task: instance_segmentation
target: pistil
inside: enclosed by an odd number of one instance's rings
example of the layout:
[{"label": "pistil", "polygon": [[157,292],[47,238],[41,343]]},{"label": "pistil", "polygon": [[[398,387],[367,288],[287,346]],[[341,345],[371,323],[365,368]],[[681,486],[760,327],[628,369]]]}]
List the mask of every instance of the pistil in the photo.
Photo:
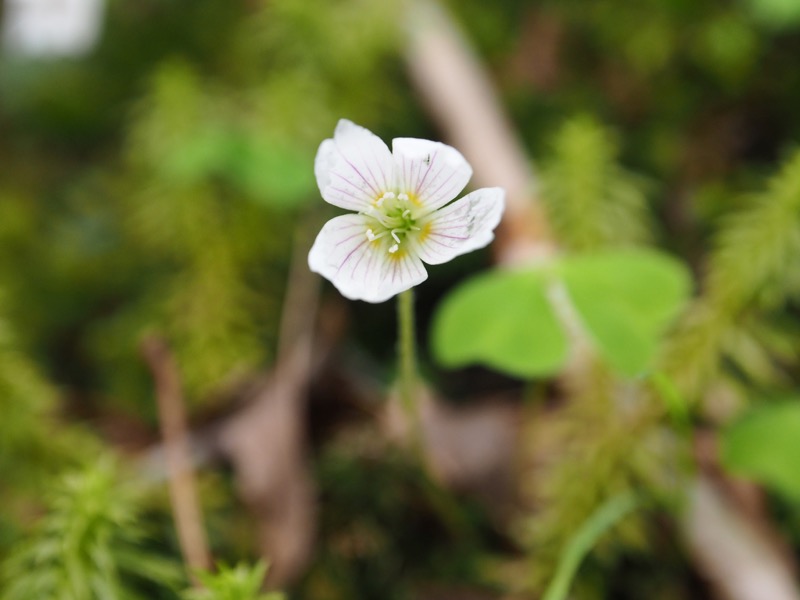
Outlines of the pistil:
[{"label": "pistil", "polygon": [[394,242],[387,250],[392,254],[398,252],[406,236],[412,231],[420,231],[413,216],[413,209],[409,207],[410,197],[405,193],[385,192],[370,206],[362,213],[374,218],[379,227],[367,229],[366,234],[368,241],[373,242],[385,236],[390,235]]}]

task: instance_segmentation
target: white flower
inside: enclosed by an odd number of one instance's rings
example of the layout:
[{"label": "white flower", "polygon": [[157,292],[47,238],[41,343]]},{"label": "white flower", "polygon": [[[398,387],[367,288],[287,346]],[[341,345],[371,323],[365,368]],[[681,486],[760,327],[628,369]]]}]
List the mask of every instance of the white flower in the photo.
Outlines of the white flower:
[{"label": "white flower", "polygon": [[357,213],[335,217],[324,225],[309,253],[309,268],[330,280],[345,297],[376,303],[381,302],[424,281],[428,275],[423,263],[440,264],[490,243],[504,209],[504,191],[499,188],[479,189],[450,204],[472,176],[472,169],[460,153],[450,146],[437,142],[408,138],[393,139],[391,153],[384,142],[369,131],[347,120],[339,120],[333,138],[322,141],[315,160],[315,173],[322,196],[328,203]]},{"label": "white flower", "polygon": [[2,26],[2,38],[4,45],[11,53],[29,57],[62,57],[79,56],[86,53],[96,45],[102,28],[105,5],[104,0],[6,0]]}]

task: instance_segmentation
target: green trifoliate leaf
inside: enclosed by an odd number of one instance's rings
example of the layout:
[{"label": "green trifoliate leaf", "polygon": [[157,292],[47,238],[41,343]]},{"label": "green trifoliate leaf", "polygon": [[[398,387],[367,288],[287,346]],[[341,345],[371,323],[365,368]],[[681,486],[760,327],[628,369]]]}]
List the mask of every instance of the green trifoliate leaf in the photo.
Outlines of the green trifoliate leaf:
[{"label": "green trifoliate leaf", "polygon": [[[452,367],[480,363],[518,377],[554,376],[563,366],[568,354],[568,336],[563,320],[564,315],[575,314],[578,322],[573,325],[587,337],[599,355],[624,376],[641,374],[651,362],[665,329],[685,304],[690,292],[690,276],[683,264],[665,255],[651,250],[629,249],[566,257],[545,268],[495,272],[477,277],[452,293],[443,303],[434,320],[432,340],[434,355],[446,366]],[[571,310],[555,310],[553,301],[571,303]],[[566,294],[554,293],[566,289]]]},{"label": "green trifoliate leaf", "polygon": [[724,465],[734,473],[750,477],[795,500],[800,500],[800,397],[790,400],[758,407],[728,428],[722,436],[721,452]]},{"label": "green trifoliate leaf", "polygon": [[516,271],[497,271],[476,277],[450,295],[440,308],[434,320],[432,340],[434,353],[444,365],[453,367],[474,363],[481,363],[518,377],[533,377],[553,374],[562,366],[567,356],[567,339],[546,296],[546,281],[543,273],[532,270]]},{"label": "green trifoliate leaf", "polygon": [[574,307],[580,318],[582,326],[599,353],[616,369],[624,375],[635,376],[647,368],[656,350],[662,333],[684,305],[689,296],[691,285],[689,273],[681,263],[661,253],[652,250],[632,249],[602,252],[596,254],[570,257],[563,260],[559,269]]}]

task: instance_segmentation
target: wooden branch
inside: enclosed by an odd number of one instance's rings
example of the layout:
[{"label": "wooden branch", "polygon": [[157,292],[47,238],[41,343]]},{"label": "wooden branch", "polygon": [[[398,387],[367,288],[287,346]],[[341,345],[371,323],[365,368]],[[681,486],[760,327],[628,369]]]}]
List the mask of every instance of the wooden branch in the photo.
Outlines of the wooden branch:
[{"label": "wooden branch", "polygon": [[408,73],[417,92],[448,140],[461,151],[474,168],[474,183],[477,187],[502,186],[507,192],[506,211],[498,232],[496,244],[500,262],[521,262],[553,252],[549,229],[541,204],[536,199],[536,180],[531,163],[504,112],[490,80],[466,41],[440,6],[434,2],[419,1],[412,4],[409,14],[409,34],[406,51]]},{"label": "wooden branch", "polygon": [[203,524],[202,514],[195,485],[183,396],[177,365],[165,341],[159,337],[151,336],[144,340],[141,347],[143,355],[151,371],[155,384],[159,418],[169,479],[170,496],[181,552],[190,571],[211,568],[211,557]]},{"label": "wooden branch", "polygon": [[793,574],[786,564],[783,556],[769,537],[741,515],[707,476],[700,476],[693,483],[689,493],[690,503],[683,522],[683,528],[690,550],[700,570],[724,600],[799,600],[800,596]]}]

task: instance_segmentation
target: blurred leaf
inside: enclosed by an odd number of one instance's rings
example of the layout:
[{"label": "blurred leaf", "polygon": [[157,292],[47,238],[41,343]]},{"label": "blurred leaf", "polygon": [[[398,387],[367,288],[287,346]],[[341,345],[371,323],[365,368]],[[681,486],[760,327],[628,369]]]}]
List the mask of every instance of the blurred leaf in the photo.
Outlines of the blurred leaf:
[{"label": "blurred leaf", "polygon": [[795,0],[747,0],[747,4],[754,17],[763,24],[777,29],[786,28],[790,28],[800,23],[800,3]]},{"label": "blurred leaf", "polygon": [[762,406],[752,411],[723,432],[722,440],[722,463],[733,472],[750,477],[795,500],[800,500],[800,402],[794,399]]},{"label": "blurred leaf", "polygon": [[[519,377],[531,377],[556,374],[564,363],[567,353],[567,337],[546,292],[546,287],[553,283],[544,271],[523,270],[495,272],[475,278],[451,294],[443,303],[434,320],[432,341],[434,354],[445,366],[459,366],[479,362]],[[564,258],[556,264],[554,272],[562,276],[571,301],[580,318],[580,323],[600,354],[623,375],[632,376],[642,373],[652,359],[664,329],[683,306],[689,295],[690,279],[688,271],[677,261],[653,250],[620,250]]]},{"label": "blurred leaf", "polygon": [[567,356],[567,339],[546,296],[545,288],[547,281],[541,272],[527,270],[523,271],[497,271],[474,278],[446,298],[435,316],[432,339],[434,353],[443,364],[453,367],[479,362],[520,377],[530,377],[552,374],[560,368]]},{"label": "blurred leaf", "polygon": [[664,68],[670,60],[674,49],[676,32],[667,21],[660,19],[649,19],[641,22],[641,26],[633,28],[629,31],[624,49],[628,60],[634,68],[643,73],[655,73]]},{"label": "blurred leaf", "polygon": [[159,163],[159,167],[167,178],[185,185],[194,183],[223,168],[226,158],[226,150],[228,146],[228,135],[222,127],[200,126],[188,133],[187,137],[176,141],[175,147],[163,156],[163,160]]},{"label": "blurred leaf", "polygon": [[753,66],[758,64],[760,51],[759,40],[752,21],[739,13],[729,12],[709,21],[699,33],[696,40],[695,59],[698,63],[706,67],[722,81],[729,84],[741,84],[751,72]]},{"label": "blurred leaf", "polygon": [[255,135],[242,135],[233,137],[229,146],[225,168],[227,173],[236,184],[260,203],[273,207],[289,208],[313,197],[312,192],[317,189],[313,173],[313,155],[306,152],[298,146],[265,132],[260,132]]},{"label": "blurred leaf", "polygon": [[572,302],[597,350],[616,369],[628,376],[638,375],[647,367],[656,350],[659,338],[672,318],[676,316],[688,298],[690,290],[690,275],[680,262],[656,251],[639,249],[614,251],[568,258],[563,261],[560,268]]}]

